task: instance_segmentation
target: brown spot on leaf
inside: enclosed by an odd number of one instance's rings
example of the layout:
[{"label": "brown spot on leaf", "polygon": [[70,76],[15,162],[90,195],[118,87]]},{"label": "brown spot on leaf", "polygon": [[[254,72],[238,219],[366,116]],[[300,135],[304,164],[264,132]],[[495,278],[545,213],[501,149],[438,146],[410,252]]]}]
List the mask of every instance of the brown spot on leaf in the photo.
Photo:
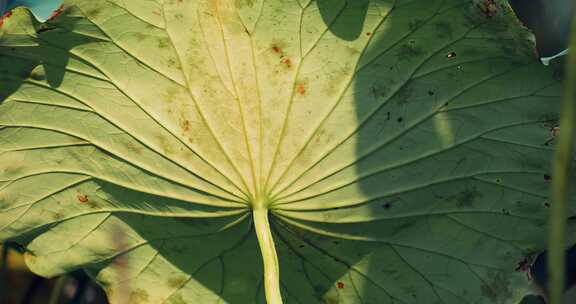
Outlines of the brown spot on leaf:
[{"label": "brown spot on leaf", "polygon": [[493,18],[498,12],[498,6],[495,1],[496,0],[483,0],[482,2],[477,5],[477,6],[485,17],[489,19]]},{"label": "brown spot on leaf", "polygon": [[272,45],[272,47],[271,48],[274,53],[278,54],[282,54],[282,52],[281,48],[277,45]]},{"label": "brown spot on leaf", "polygon": [[343,289],[345,286],[343,282],[337,282],[337,288],[339,289]]},{"label": "brown spot on leaf", "polygon": [[190,130],[191,125],[190,121],[184,118],[181,118],[180,122],[180,126],[182,130],[186,132]]},{"label": "brown spot on leaf", "polygon": [[78,201],[82,203],[85,203],[89,201],[88,196],[84,194],[78,193],[77,196]]},{"label": "brown spot on leaf", "polygon": [[306,93],[306,86],[303,84],[301,83],[297,85],[296,90],[298,94],[303,95]]},{"label": "brown spot on leaf", "polygon": [[281,63],[288,68],[291,68],[292,66],[291,60],[289,58],[285,58],[281,60]]}]

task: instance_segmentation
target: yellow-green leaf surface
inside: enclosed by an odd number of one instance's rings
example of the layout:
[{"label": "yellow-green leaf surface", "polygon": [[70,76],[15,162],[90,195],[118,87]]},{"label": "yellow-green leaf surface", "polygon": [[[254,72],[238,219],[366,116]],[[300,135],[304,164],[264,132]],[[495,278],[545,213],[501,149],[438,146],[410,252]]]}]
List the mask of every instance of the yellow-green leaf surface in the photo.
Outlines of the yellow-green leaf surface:
[{"label": "yellow-green leaf surface", "polygon": [[524,257],[544,248],[550,171],[561,83],[552,69],[540,65],[529,36],[504,3],[488,1],[440,0],[127,0],[121,1],[67,0],[59,16],[39,25],[26,9],[18,9],[2,24],[0,41],[0,240],[15,240],[26,246],[26,262],[34,272],[49,277],[84,268],[105,288],[112,303],[348,303],[378,304],[423,303],[517,303],[530,283],[517,267]]}]

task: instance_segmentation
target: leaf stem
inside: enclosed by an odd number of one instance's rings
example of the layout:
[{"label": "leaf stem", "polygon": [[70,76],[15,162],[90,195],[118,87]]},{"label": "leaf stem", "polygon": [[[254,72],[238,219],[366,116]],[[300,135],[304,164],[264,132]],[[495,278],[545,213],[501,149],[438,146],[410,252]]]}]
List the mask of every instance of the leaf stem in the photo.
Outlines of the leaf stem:
[{"label": "leaf stem", "polygon": [[59,300],[61,296],[62,292],[64,288],[64,285],[67,279],[66,275],[63,275],[57,279],[54,286],[48,302],[50,304],[55,304],[59,303]]},{"label": "leaf stem", "polygon": [[575,102],[576,104],[576,15],[572,20],[571,43],[570,50],[566,64],[566,76],[564,82],[565,90],[562,103],[560,115],[560,130],[557,149],[555,154],[552,193],[553,202],[551,206],[549,222],[550,222],[548,252],[548,270],[550,277],[548,289],[549,293],[549,304],[559,304],[564,303],[563,296],[565,283],[565,254],[566,232],[566,202],[573,148],[575,131],[576,115]]},{"label": "leaf stem", "polygon": [[8,244],[4,242],[4,243],[0,244],[1,248],[1,252],[0,285],[0,299],[5,299],[8,297],[7,292],[8,288],[7,284],[8,262],[9,248]]},{"label": "leaf stem", "polygon": [[264,272],[264,278],[265,294],[268,304],[282,304],[282,299],[280,291],[279,276],[279,268],[276,250],[270,227],[268,215],[268,211],[267,207],[255,205],[253,211],[254,224],[263,260]]}]

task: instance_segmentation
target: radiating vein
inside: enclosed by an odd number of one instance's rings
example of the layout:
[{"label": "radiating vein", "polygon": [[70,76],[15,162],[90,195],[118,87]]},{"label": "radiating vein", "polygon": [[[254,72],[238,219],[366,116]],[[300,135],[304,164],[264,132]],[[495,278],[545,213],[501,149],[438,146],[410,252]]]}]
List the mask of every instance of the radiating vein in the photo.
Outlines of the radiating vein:
[{"label": "radiating vein", "polygon": [[[421,119],[413,123],[391,138],[369,151],[360,156],[359,155],[351,162],[342,167],[330,172],[330,175],[336,174],[344,169],[353,165],[368,157],[379,150],[400,138],[434,116],[441,108],[446,106],[446,103],[439,103],[439,106]],[[287,190],[291,186],[301,177],[303,176],[305,172],[310,170],[317,165],[338,147],[339,145],[347,140],[361,129],[365,124],[382,106],[381,105],[369,115],[367,119],[362,122],[357,128],[355,128],[353,133],[349,135],[337,145],[335,146],[326,153],[318,160],[305,170],[294,180],[281,189],[275,192],[273,197],[278,197],[282,192]],[[464,88],[464,89],[454,96],[448,98],[448,100],[453,100],[470,90],[477,87],[482,84],[497,77],[504,75],[518,68],[516,67],[500,73],[483,78],[469,86]],[[304,189],[298,189],[300,190],[281,196],[286,197],[292,195],[297,192],[299,192]],[[317,182],[316,180],[315,182],[306,186],[306,189]],[[359,177],[355,182],[361,179]]]},{"label": "radiating vein", "polygon": [[[368,174],[360,174],[353,180],[337,188],[338,189],[351,184],[356,183],[364,179],[393,170],[395,170],[421,161],[433,158],[446,152],[452,150],[462,147],[479,139],[483,139],[483,135],[496,131],[514,126],[519,126],[531,124],[535,123],[531,121],[529,122],[523,122],[490,129],[471,137],[451,146],[436,151],[432,151],[429,153],[403,162],[399,162],[393,165],[379,169]],[[288,202],[289,197],[298,194],[311,187],[337,174],[347,168],[349,168],[362,159],[357,159],[355,163],[349,164],[341,168],[323,176],[323,177],[304,187],[288,194],[276,197],[275,200],[282,201],[276,205],[280,205]],[[334,187],[332,189],[322,193],[316,193],[317,196],[323,194],[333,191]],[[301,198],[293,201],[297,201],[304,200]],[[508,143],[512,145],[516,143]],[[363,159],[370,155],[366,155]]]},{"label": "radiating vein", "polygon": [[[501,270],[501,268],[497,266],[480,264],[467,261],[461,259],[457,257],[444,253],[428,249],[400,243],[382,239],[370,239],[339,233],[333,233],[328,231],[317,229],[301,223],[297,221],[291,220],[282,216],[279,216],[280,219],[288,224],[316,234],[322,235],[327,237],[353,241],[357,241],[374,242],[398,247],[402,247],[424,252],[448,258],[457,261],[461,263],[489,269],[497,270]],[[316,246],[308,240],[307,245]],[[306,242],[303,238],[302,240]]]},{"label": "radiating vein", "polygon": [[[224,35],[224,30],[222,20],[222,18],[219,7],[219,3],[221,0],[216,0],[216,13],[217,13],[221,39],[224,46],[224,51],[226,63],[226,67],[228,68],[229,75],[233,85],[237,98],[235,98],[238,108],[241,121],[244,140],[248,157],[250,164],[252,179],[252,186],[255,192],[251,194],[254,197],[258,195],[258,188],[259,186],[256,180],[255,168],[255,163],[253,159],[252,151],[248,137],[247,129],[244,115],[244,111],[242,106],[242,102],[240,99],[240,94],[238,94],[238,86],[237,84],[231,68],[231,55],[229,50],[229,46],[226,39]],[[248,187],[244,175],[239,173],[244,184]],[[263,135],[259,134],[259,138]],[[253,52],[253,49],[250,50]]]},{"label": "radiating vein", "polygon": [[[295,179],[291,181],[284,188],[277,190],[275,188],[282,179],[288,172],[297,159],[309,145],[314,137],[320,129],[320,128],[331,115],[343,99],[345,93],[352,84],[357,75],[366,67],[399,44],[412,34],[417,31],[417,29],[410,32],[390,45],[390,46],[381,52],[370,61],[363,66],[359,68],[360,59],[367,49],[367,45],[375,35],[370,36],[356,63],[355,72],[350,78],[336,99],[336,101],[328,112],[320,121],[313,130],[312,134],[307,138],[304,144],[293,157],[274,184],[271,188],[272,195],[273,197],[281,193],[288,188],[309,170],[312,168],[334,150],[343,142],[358,132],[371,117],[385,104],[395,96],[395,94],[399,92],[401,88],[409,82],[407,81],[396,90],[392,96],[391,96],[371,113],[364,121],[359,124],[357,128],[343,140],[337,144],[327,152],[316,162],[311,166],[302,171]],[[372,30],[374,33],[382,25],[391,14],[391,13],[394,8],[393,6],[388,13]],[[417,66],[413,74],[417,72],[418,68],[425,64],[430,58],[440,50],[438,50]],[[439,13],[437,12],[425,21],[422,26],[434,18]]]},{"label": "radiating vein", "polygon": [[[225,201],[233,201],[238,203],[245,204],[244,200],[232,200],[229,198],[225,198],[219,195],[208,192],[201,189],[197,189],[189,186],[184,181],[169,177],[167,177],[153,170],[144,164],[140,162],[129,159],[115,153],[111,152],[109,153],[124,161],[128,164],[152,175],[163,180],[167,180],[175,183],[185,188],[195,192],[208,194],[211,196],[218,197]],[[79,134],[73,133],[69,131],[56,128],[52,126],[45,126],[29,124],[19,124],[13,123],[8,126],[19,127],[36,128],[45,130],[52,131],[79,138],[85,141],[89,141],[92,145],[96,147],[102,151],[112,151],[108,148],[107,148],[100,143],[96,142],[84,137]],[[93,175],[93,173],[87,173],[87,175]],[[112,182],[116,184],[118,183]]]},{"label": "radiating vein", "polygon": [[[206,164],[217,172],[221,176],[227,180],[238,190],[247,197],[249,197],[247,192],[233,182],[213,164],[206,159],[200,154],[192,149],[189,145],[178,136],[177,136],[168,128],[161,123],[139,103],[126,92],[113,82],[110,83],[124,96],[129,100],[144,113],[155,123],[161,127],[178,141],[184,145],[196,156]],[[140,138],[135,137],[134,135],[127,132],[125,128],[121,128],[127,134],[145,146],[152,151],[176,165],[187,171],[196,177],[203,179],[188,168],[162,154],[150,144]],[[57,92],[64,94],[88,106],[89,106],[86,102],[67,93],[51,88]],[[206,180],[205,181],[238,198],[237,194],[232,193],[213,182]],[[106,73],[94,63],[87,61],[89,63],[96,69],[103,74],[106,75]],[[110,118],[103,117],[101,113],[96,113],[113,125],[117,126],[116,123],[109,119]],[[220,148],[222,150],[221,145]]]},{"label": "radiating vein", "polygon": [[[395,299],[403,303],[407,303],[402,300],[398,298],[393,296],[389,291],[382,286],[373,280],[367,275],[339,257],[332,254],[331,253],[315,244],[306,238],[300,236],[285,228],[288,231],[308,245],[322,254],[327,256],[331,258],[335,261],[345,266],[348,270],[353,271],[358,274],[364,278],[373,285],[381,290],[392,299]],[[321,269],[309,261],[303,256],[295,252],[298,256],[306,261],[310,264],[314,266],[320,272],[325,273]],[[282,239],[287,245],[289,243],[284,239]],[[278,232],[277,235],[281,235]]]},{"label": "radiating vein", "polygon": [[[244,187],[244,189],[238,185],[235,186],[246,196],[248,201],[250,201],[252,196],[243,175],[241,174],[239,170],[223,147],[222,143],[220,141],[212,129],[209,125],[207,119],[202,111],[200,106],[195,97],[191,91],[191,86],[188,77],[184,76],[185,82],[188,94],[194,103],[197,109],[203,123],[206,127],[210,134],[217,144],[219,149],[223,154],[235,172],[239,177]],[[177,58],[181,67],[183,67],[183,61],[179,52],[175,45],[172,37],[168,30],[167,33],[171,44],[176,50]],[[163,11],[163,15],[165,19],[165,13],[164,11]],[[165,20],[166,24],[167,24],[166,18]],[[236,184],[232,182],[234,185]]]},{"label": "radiating vein", "polygon": [[[292,88],[291,93],[289,97],[287,109],[284,118],[278,142],[276,146],[275,150],[269,170],[267,174],[265,183],[264,188],[267,193],[273,193],[273,186],[269,186],[270,179],[275,168],[277,159],[284,140],[285,135],[288,123],[289,116],[292,110],[292,107],[297,88],[297,84],[296,80],[298,79],[301,69],[306,58],[316,46],[323,36],[328,32],[329,28],[338,18],[344,10],[345,5],[337,14],[330,24],[327,24],[325,29],[314,42],[311,48],[306,52],[302,55],[297,64],[293,80],[291,84]],[[300,16],[300,33],[302,27],[303,9]],[[300,38],[300,45],[301,43],[301,36]]]},{"label": "radiating vein", "polygon": [[[83,177],[71,183],[39,198],[29,204],[28,205],[26,209],[11,221],[1,227],[0,228],[0,232],[4,231],[7,228],[11,226],[17,222],[28,213],[33,206],[40,201],[57,193],[59,193],[74,186],[84,182],[89,179],[91,178],[88,177]],[[5,212],[3,209],[1,212]]]}]

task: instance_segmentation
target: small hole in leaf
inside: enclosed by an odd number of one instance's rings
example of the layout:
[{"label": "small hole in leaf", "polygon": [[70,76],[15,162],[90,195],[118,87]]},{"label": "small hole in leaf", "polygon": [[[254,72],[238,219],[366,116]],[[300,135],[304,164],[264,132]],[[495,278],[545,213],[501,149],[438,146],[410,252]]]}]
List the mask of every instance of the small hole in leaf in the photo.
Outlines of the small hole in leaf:
[{"label": "small hole in leaf", "polygon": [[546,174],[544,176],[544,180],[547,181],[551,181],[552,179],[552,177],[550,175]]},{"label": "small hole in leaf", "polygon": [[435,95],[435,92],[431,91],[428,91],[428,95],[432,96]]},{"label": "small hole in leaf", "polygon": [[382,205],[383,208],[388,209],[392,206],[391,205],[390,203],[386,203]]},{"label": "small hole in leaf", "polygon": [[451,53],[448,53],[446,57],[451,59],[456,57],[458,55],[454,52],[449,52]]},{"label": "small hole in leaf", "polygon": [[530,266],[530,262],[528,258],[526,257],[524,257],[521,261],[517,263],[515,270],[516,271],[527,271]]},{"label": "small hole in leaf", "polygon": [[399,117],[397,120],[398,123],[401,123],[403,121],[403,117]]}]

